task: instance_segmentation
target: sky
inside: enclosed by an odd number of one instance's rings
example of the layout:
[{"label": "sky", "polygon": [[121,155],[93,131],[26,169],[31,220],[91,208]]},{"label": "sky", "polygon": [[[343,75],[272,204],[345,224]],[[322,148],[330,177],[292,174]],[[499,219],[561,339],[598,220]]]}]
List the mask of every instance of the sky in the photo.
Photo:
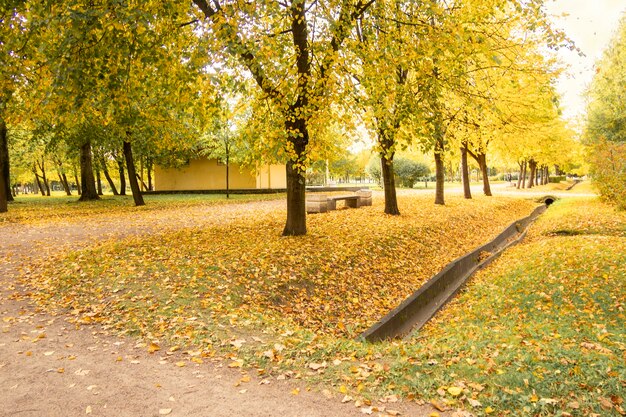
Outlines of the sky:
[{"label": "sky", "polygon": [[550,14],[556,27],[564,30],[577,46],[586,56],[580,57],[578,53],[567,50],[559,51],[559,55],[570,67],[567,73],[559,79],[557,87],[562,96],[561,104],[565,118],[574,120],[585,112],[584,92],[593,78],[595,62],[599,59],[616,32],[621,15],[626,12],[626,0],[554,0],[547,2],[546,11]]}]

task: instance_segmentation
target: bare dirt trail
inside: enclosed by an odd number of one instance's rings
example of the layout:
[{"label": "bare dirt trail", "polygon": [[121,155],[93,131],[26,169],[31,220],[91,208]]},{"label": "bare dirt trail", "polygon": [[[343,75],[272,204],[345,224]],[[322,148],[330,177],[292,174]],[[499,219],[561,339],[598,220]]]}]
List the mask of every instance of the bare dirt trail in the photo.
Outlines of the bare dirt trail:
[{"label": "bare dirt trail", "polygon": [[[373,411],[372,415],[393,415],[396,410],[404,416],[430,416],[434,409],[407,402],[373,404],[378,410],[356,408],[353,402],[341,403],[342,396],[320,387],[308,388],[300,380],[271,378],[261,380],[253,370],[230,369],[221,360],[199,364],[187,362],[184,367],[175,365],[179,360],[176,355],[168,355],[164,349],[151,354],[135,339],[110,335],[95,326],[76,327],[63,316],[55,316],[39,311],[31,304],[23,289],[16,284],[16,277],[30,270],[34,258],[129,235],[151,234],[157,231],[223,224],[253,209],[261,215],[282,208],[283,202],[231,204],[225,215],[217,217],[211,213],[212,207],[198,207],[160,211],[158,216],[141,213],[135,216],[99,216],[95,219],[69,219],[52,224],[30,225],[13,224],[0,226],[3,239],[0,245],[0,417],[138,416],[282,416],[363,416],[365,411]],[[447,416],[451,413],[433,414]]]}]

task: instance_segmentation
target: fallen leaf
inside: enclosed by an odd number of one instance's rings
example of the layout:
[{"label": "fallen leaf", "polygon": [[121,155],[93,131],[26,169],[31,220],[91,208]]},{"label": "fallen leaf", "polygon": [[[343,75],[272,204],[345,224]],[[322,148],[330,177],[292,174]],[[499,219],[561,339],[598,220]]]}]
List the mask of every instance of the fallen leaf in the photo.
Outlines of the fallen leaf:
[{"label": "fallen leaf", "polygon": [[172,409],[170,408],[161,408],[163,409],[159,409],[159,415],[169,415],[172,411]]}]

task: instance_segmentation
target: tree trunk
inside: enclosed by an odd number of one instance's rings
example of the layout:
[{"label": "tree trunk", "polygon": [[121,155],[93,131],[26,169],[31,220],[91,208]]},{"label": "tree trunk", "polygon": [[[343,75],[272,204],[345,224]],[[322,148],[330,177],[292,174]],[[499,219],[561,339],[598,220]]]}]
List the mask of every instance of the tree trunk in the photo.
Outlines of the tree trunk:
[{"label": "tree trunk", "polygon": [[397,204],[397,200],[395,182],[395,175],[393,161],[393,153],[388,160],[385,156],[381,156],[381,169],[385,199],[385,214],[394,215],[401,215]]},{"label": "tree trunk", "polygon": [[445,204],[444,193],[444,183],[445,179],[443,155],[439,152],[435,152],[436,176],[436,193],[435,204],[443,205]]},{"label": "tree trunk", "polygon": [[106,165],[106,161],[102,158],[101,157],[101,162],[102,170],[107,181],[112,191],[113,195],[119,195],[119,194],[115,185],[115,184],[112,179]]},{"label": "tree trunk", "polygon": [[95,171],[96,177],[96,184],[97,194],[100,196],[104,195],[103,194],[101,177],[100,170],[96,165]]},{"label": "tree trunk", "polygon": [[148,187],[139,174],[137,174],[137,178],[138,182],[140,185],[140,192],[142,188],[144,192],[148,190]]},{"label": "tree trunk", "polygon": [[549,167],[546,165],[544,168],[545,173],[544,178],[544,185],[547,185],[549,182]]},{"label": "tree trunk", "polygon": [[302,118],[301,112],[307,99],[306,96],[299,96],[295,105],[291,106],[290,112],[291,116],[286,118],[285,125],[286,132],[290,132],[289,143],[295,154],[295,160],[293,157],[289,159],[286,165],[287,187],[287,218],[285,226],[282,233],[283,236],[294,236],[305,235],[307,231],[306,226],[306,183],[305,174],[303,166],[306,155],[306,147],[309,141],[309,134],[305,119]]},{"label": "tree trunk", "polygon": [[539,171],[540,176],[539,180],[538,185],[544,185],[544,175],[545,171],[543,166],[542,165]]},{"label": "tree trunk", "polygon": [[468,146],[466,141],[461,148],[461,164],[462,178],[464,193],[464,198],[468,199],[472,199],[469,177],[469,171],[467,155],[468,151]]},{"label": "tree trunk", "polygon": [[523,170],[521,175],[522,177],[521,186],[524,190],[526,187],[526,182],[527,172],[528,162],[525,160],[523,164]]},{"label": "tree trunk", "polygon": [[41,158],[41,163],[38,162],[39,167],[41,171],[41,179],[43,184],[45,188],[45,193],[46,197],[51,195],[51,191],[49,181],[46,174],[44,157]]},{"label": "tree trunk", "polygon": [[[3,193],[4,197],[0,197],[0,199],[5,200],[8,202],[14,201],[12,192],[11,192],[10,169],[10,163],[8,145],[8,130],[4,119],[0,116],[0,170],[2,171],[0,174],[0,183],[5,189]],[[5,204],[0,201],[0,207]]]},{"label": "tree trunk", "polygon": [[8,210],[8,202],[12,197],[5,185],[10,183],[8,176],[9,168],[8,144],[7,137],[7,128],[3,118],[0,117],[0,213],[7,212]]},{"label": "tree trunk", "polygon": [[294,160],[289,160],[286,165],[287,187],[287,220],[282,235],[285,236],[291,236],[306,235],[306,230],[305,183],[305,178],[295,166]]},{"label": "tree trunk", "polygon": [[532,188],[535,184],[535,178],[537,165],[536,161],[533,160],[535,159],[529,159],[528,163],[530,170],[530,174],[528,177],[528,181],[527,188]]},{"label": "tree trunk", "polygon": [[519,168],[518,181],[517,179],[516,188],[519,189],[520,189],[521,185],[523,168],[524,162],[522,161],[523,162],[518,162]]},{"label": "tree trunk", "polygon": [[230,176],[229,169],[229,156],[230,158],[229,151],[230,153],[229,144],[227,143],[225,144],[226,156],[226,167],[225,165],[226,171],[226,198],[229,199],[230,189],[230,181],[229,174]]},{"label": "tree trunk", "polygon": [[483,186],[483,191],[486,196],[492,196],[489,180],[488,173],[488,169],[486,161],[486,154],[482,153],[478,153],[478,163],[482,174]]},{"label": "tree trunk", "polygon": [[91,142],[88,140],[81,146],[80,153],[81,187],[82,191],[79,201],[91,201],[100,199],[96,189],[93,166],[91,146]]},{"label": "tree trunk", "polygon": [[35,176],[35,180],[38,191],[40,192],[42,196],[45,196],[45,190],[41,182],[40,177],[37,172],[36,165],[36,163],[33,163],[33,172]]},{"label": "tree trunk", "polygon": [[[4,213],[8,211],[8,200],[6,191],[5,187],[0,187],[0,213]],[[0,181],[5,182],[3,168],[4,162],[1,158],[0,160]]]},{"label": "tree trunk", "polygon": [[124,164],[122,160],[117,160],[118,165],[118,169],[120,180],[120,190],[119,195],[125,196],[126,194],[126,188],[125,171]]},{"label": "tree trunk", "polygon": [[[435,136],[435,142],[434,151],[436,171],[436,187],[435,204],[443,205],[445,204],[444,193],[445,173],[444,160],[445,146],[444,131],[441,113],[439,111],[439,107],[437,104],[436,109],[437,114],[436,116],[434,136]],[[438,74],[438,70],[435,68],[435,78]]]},{"label": "tree trunk", "polygon": [[71,196],[71,190],[67,181],[67,179],[65,173],[62,173],[60,169],[58,167],[57,171],[59,179],[60,182],[67,196]]},{"label": "tree trunk", "polygon": [[381,174],[383,186],[385,202],[385,206],[384,213],[391,215],[400,215],[397,200],[395,181],[395,173],[393,161],[395,152],[392,151],[395,141],[395,133],[398,127],[389,125],[383,120],[377,120],[378,126],[378,139],[381,149],[380,157],[381,161]]},{"label": "tree trunk", "polygon": [[81,193],[82,195],[81,184],[78,178],[76,167],[74,165],[73,169],[74,173],[74,179],[76,184],[77,190],[77,192],[80,197]]},{"label": "tree trunk", "polygon": [[152,159],[148,157],[146,163],[147,176],[148,184],[148,191],[153,191],[152,176],[152,172],[153,164]]},{"label": "tree trunk", "polygon": [[[139,185],[137,179],[132,151],[132,147],[130,142],[124,140],[123,147],[124,155],[126,162],[130,185],[134,201],[136,206],[141,206],[146,205],[141,194]],[[126,136],[131,136],[128,132]]]}]

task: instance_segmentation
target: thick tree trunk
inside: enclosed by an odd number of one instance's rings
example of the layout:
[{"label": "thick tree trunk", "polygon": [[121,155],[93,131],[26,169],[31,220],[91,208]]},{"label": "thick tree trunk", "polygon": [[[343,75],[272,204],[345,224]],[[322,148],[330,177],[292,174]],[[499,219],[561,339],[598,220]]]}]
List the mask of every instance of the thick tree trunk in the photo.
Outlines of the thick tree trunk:
[{"label": "thick tree trunk", "polygon": [[389,160],[383,156],[381,158],[381,169],[385,199],[385,206],[384,213],[391,215],[401,215],[397,204],[397,200],[395,182],[395,175],[393,161],[393,153]]},{"label": "thick tree trunk", "polygon": [[113,195],[119,195],[119,194],[115,185],[106,166],[106,161],[103,159],[101,159],[101,163],[103,172],[106,179],[112,191]]},{"label": "thick tree trunk", "polygon": [[444,165],[443,156],[441,152],[436,151],[435,154],[436,178],[436,191],[435,204],[443,205],[445,204],[444,193],[444,184],[445,180]]},{"label": "thick tree trunk", "polygon": [[464,198],[468,199],[472,199],[471,192],[469,176],[469,171],[467,155],[468,153],[468,146],[466,141],[461,148],[461,168],[462,178],[464,193]]},{"label": "thick tree trunk", "polygon": [[[10,163],[8,145],[8,130],[4,119],[0,117],[0,170],[2,171],[0,174],[0,183],[5,189],[3,195],[6,202],[14,201],[12,191],[11,193],[10,168]],[[0,206],[2,206],[3,202],[0,202]]]},{"label": "thick tree trunk", "polygon": [[533,159],[529,159],[528,163],[530,170],[530,174],[528,177],[528,181],[527,188],[532,188],[535,184],[535,180],[537,164]]},{"label": "thick tree trunk", "polygon": [[393,147],[395,143],[395,133],[397,130],[397,126],[389,126],[385,120],[377,120],[378,124],[378,141],[381,147],[381,152],[380,156],[381,164],[381,174],[384,192],[385,204],[384,213],[391,215],[400,215],[397,200],[395,181],[395,173],[393,160],[394,156]]},{"label": "thick tree trunk", "polygon": [[524,161],[523,166],[523,168],[521,176],[522,178],[521,182],[521,186],[524,190],[526,187],[526,182],[527,172],[528,162],[526,161]]},{"label": "thick tree trunk", "polygon": [[294,162],[290,160],[286,164],[287,187],[287,220],[282,235],[285,236],[291,236],[306,235],[306,230],[305,183],[305,177],[295,166]]},{"label": "thick tree trunk", "polygon": [[127,141],[124,141],[123,146],[124,155],[126,162],[127,169],[132,193],[135,205],[137,206],[141,206],[145,205],[140,189],[139,184],[137,180],[137,175],[134,162],[131,143]]},{"label": "thick tree trunk", "polygon": [[546,166],[544,168],[544,181],[543,185],[547,185],[549,182],[549,168],[550,167]]},{"label": "thick tree trunk", "polygon": [[126,189],[125,170],[123,161],[119,160],[117,161],[118,165],[118,169],[120,180],[120,190],[119,195],[125,196],[126,194]]},{"label": "thick tree trunk", "polygon": [[96,189],[94,174],[92,156],[91,145],[91,141],[87,141],[81,146],[80,153],[81,188],[82,188],[81,196],[78,201],[91,201],[100,199]]},{"label": "thick tree trunk", "polygon": [[[285,226],[282,233],[283,236],[297,236],[306,234],[306,210],[305,199],[306,185],[304,173],[297,165],[297,161],[289,160],[286,165],[287,187],[287,218]],[[298,160],[304,156],[306,144],[300,140],[295,142],[294,147]],[[306,142],[308,142],[308,131],[303,127],[306,133]]]}]

